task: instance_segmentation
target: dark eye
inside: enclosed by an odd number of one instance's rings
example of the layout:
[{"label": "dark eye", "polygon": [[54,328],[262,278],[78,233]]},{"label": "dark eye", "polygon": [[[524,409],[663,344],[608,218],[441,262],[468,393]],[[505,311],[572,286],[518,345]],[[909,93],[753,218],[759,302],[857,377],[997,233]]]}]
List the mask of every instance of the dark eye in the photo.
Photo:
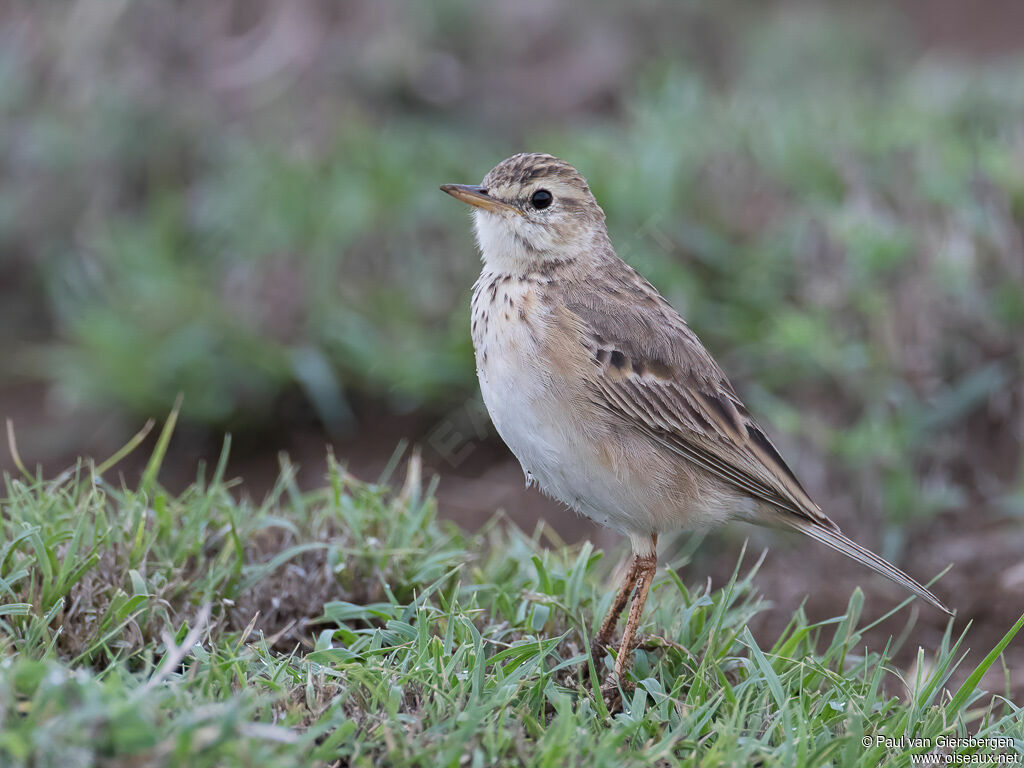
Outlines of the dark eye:
[{"label": "dark eye", "polygon": [[551,193],[544,189],[539,189],[533,193],[530,199],[531,205],[536,209],[541,210],[546,208],[553,202],[553,197]]}]

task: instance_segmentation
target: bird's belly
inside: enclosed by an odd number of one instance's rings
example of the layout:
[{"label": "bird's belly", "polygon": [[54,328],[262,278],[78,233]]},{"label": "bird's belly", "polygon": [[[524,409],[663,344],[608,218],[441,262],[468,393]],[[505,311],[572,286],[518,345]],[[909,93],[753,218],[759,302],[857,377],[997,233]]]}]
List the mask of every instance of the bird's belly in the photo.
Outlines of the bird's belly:
[{"label": "bird's belly", "polygon": [[732,516],[746,513],[750,501],[716,484],[702,481],[700,473],[694,473],[639,435],[632,435],[576,412],[572,397],[566,397],[567,384],[537,366],[536,358],[524,362],[510,355],[498,362],[492,357],[486,364],[478,360],[478,374],[484,402],[499,434],[523,467],[528,483],[534,482],[543,492],[598,523],[641,541],[653,534],[685,528],[699,528],[717,524]]},{"label": "bird's belly", "polygon": [[636,497],[635,488],[622,477],[621,467],[609,467],[607,445],[585,429],[574,415],[565,384],[540,366],[537,356],[513,354],[496,355],[491,352],[484,361],[478,353],[478,377],[484,402],[498,433],[521,464],[529,483],[535,483],[543,492],[601,524],[622,532],[655,530],[645,514],[651,505]]},{"label": "bird's belly", "polygon": [[522,465],[528,480],[535,480],[547,490],[564,453],[565,441],[557,422],[557,416],[551,413],[550,403],[552,399],[551,384],[541,369],[522,363],[518,355],[512,358],[494,355],[486,361],[478,359],[478,376],[483,400],[497,432]]}]

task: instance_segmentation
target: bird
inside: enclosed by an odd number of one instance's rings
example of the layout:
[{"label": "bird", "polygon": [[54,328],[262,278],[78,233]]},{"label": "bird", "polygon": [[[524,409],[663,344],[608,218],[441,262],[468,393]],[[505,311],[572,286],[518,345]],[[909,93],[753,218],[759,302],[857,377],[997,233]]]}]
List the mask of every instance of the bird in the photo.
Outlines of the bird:
[{"label": "bird", "polygon": [[870,550],[849,539],[812,498],[738,396],[729,379],[686,322],[655,287],[617,255],[607,232],[605,215],[578,169],[549,154],[519,153],[497,164],[478,185],[444,184],[439,189],[472,207],[473,226],[483,265],[471,299],[471,331],[480,392],[495,429],[522,466],[526,482],[592,520],[629,538],[633,559],[591,646],[596,650],[608,648],[623,609],[632,602],[607,685],[624,681],[645,602],[656,572],[658,535],[682,529],[704,529],[733,520],[796,530],[883,575],[951,616],[950,610],[927,588]]}]

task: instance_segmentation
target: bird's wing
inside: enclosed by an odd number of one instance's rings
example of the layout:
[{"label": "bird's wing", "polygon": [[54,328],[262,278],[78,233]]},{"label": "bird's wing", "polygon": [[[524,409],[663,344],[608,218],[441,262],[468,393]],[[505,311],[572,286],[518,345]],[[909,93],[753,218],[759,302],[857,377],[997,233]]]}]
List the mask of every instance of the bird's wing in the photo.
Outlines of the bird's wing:
[{"label": "bird's wing", "polygon": [[895,566],[846,537],[810,497],[761,428],[750,415],[717,364],[675,310],[645,280],[628,268],[600,290],[569,292],[564,298],[564,307],[591,356],[590,394],[595,405],[616,414],[672,451],[753,498],[769,504],[771,511],[761,521],[780,524],[800,531],[876,571],[948,613],[949,609],[930,591]]},{"label": "bird's wing", "polygon": [[606,292],[588,293],[585,300],[574,301],[571,296],[565,305],[575,318],[583,342],[589,345],[592,360],[591,395],[597,405],[620,415],[671,450],[748,495],[804,520],[835,531],[839,529],[812,500],[763,430],[750,415],[720,368],[682,319],[645,280],[629,287],[642,292],[645,301],[616,303],[600,297]]}]

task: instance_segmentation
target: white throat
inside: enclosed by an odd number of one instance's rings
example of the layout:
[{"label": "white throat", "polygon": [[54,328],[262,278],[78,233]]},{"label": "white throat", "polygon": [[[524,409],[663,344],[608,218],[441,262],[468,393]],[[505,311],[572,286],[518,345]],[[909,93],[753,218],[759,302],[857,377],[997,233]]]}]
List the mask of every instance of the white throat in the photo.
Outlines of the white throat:
[{"label": "white throat", "polygon": [[559,242],[553,228],[514,214],[497,214],[477,209],[473,213],[475,234],[484,264],[491,271],[498,274],[513,274],[527,272],[554,258],[559,261],[574,261],[594,252],[607,237],[603,235],[603,228],[581,228],[577,237],[567,242]]},{"label": "white throat", "polygon": [[514,224],[501,215],[474,209],[473,215],[476,238],[484,264],[493,271],[500,274],[520,272],[528,265],[536,261],[537,253],[528,247],[524,238],[516,236],[512,228]]}]

